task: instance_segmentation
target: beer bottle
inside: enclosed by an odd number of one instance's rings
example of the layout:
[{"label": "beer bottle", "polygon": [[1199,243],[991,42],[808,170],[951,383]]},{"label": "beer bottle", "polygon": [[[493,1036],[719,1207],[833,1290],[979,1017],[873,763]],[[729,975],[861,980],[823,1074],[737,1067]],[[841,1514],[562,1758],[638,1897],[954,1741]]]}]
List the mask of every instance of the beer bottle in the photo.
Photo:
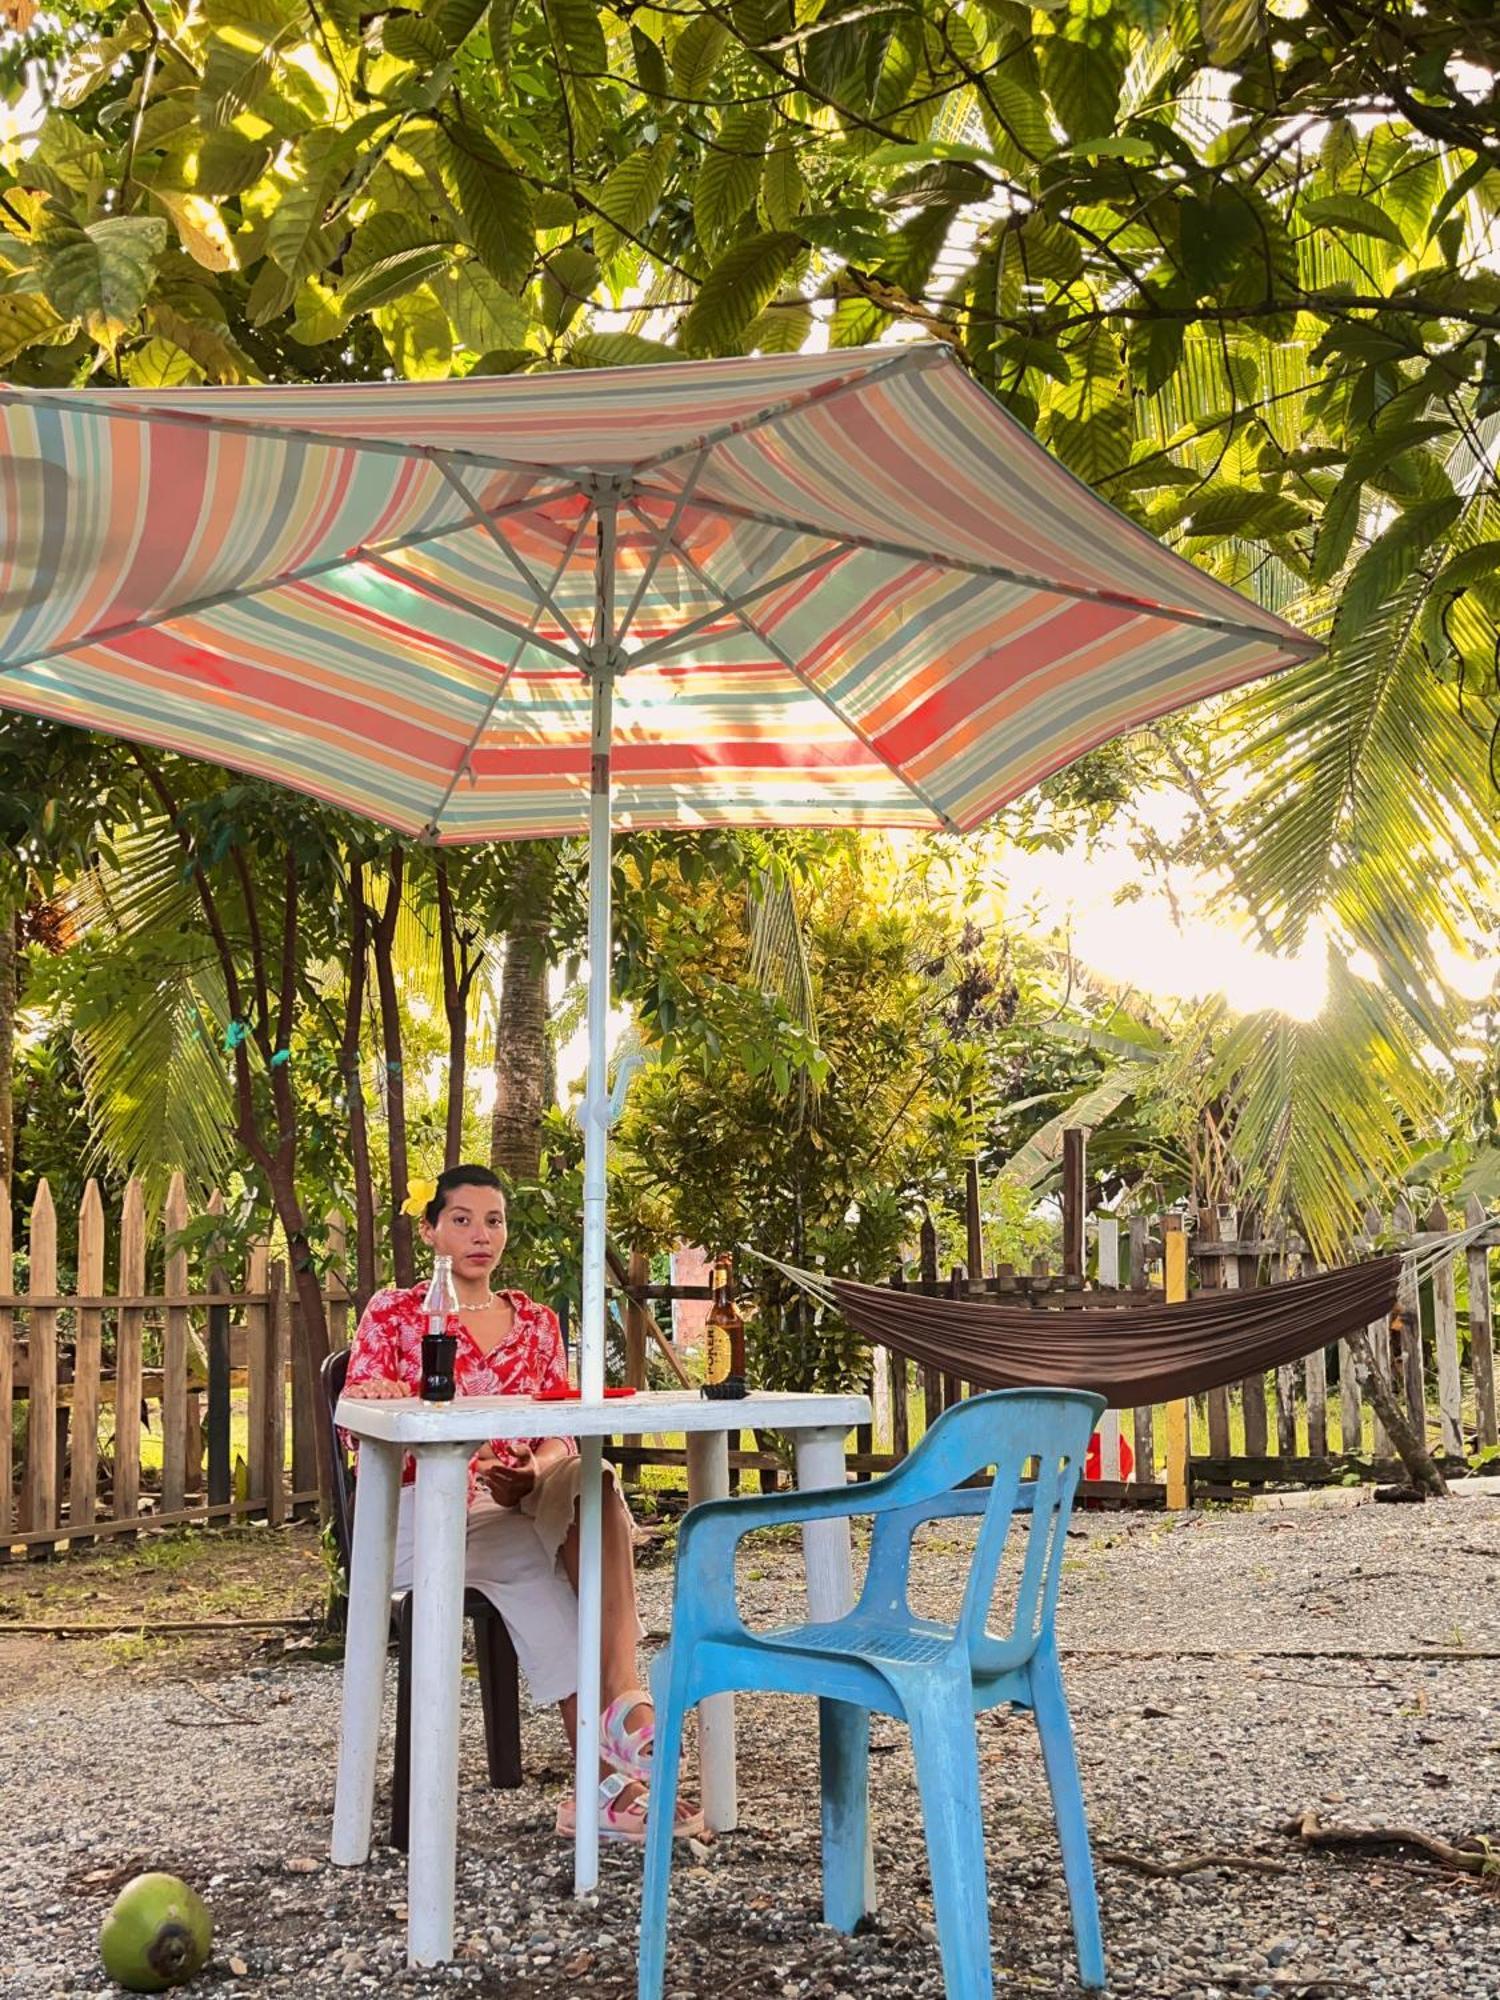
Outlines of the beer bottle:
[{"label": "beer bottle", "polygon": [[726,1254],[715,1258],[712,1276],[712,1303],[705,1325],[705,1371],[704,1394],[716,1399],[740,1398],[746,1394],[744,1321],[732,1299],[732,1261]]}]

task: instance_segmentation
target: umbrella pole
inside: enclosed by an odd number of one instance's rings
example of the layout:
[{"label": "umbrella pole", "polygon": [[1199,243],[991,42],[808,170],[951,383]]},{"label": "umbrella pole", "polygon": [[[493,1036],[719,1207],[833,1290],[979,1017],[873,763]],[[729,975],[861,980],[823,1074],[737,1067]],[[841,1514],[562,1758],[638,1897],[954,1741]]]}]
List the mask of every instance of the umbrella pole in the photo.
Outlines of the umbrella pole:
[{"label": "umbrella pole", "polygon": [[[583,1404],[603,1401],[605,1316],[608,1099],[606,1074],[611,942],[611,862],[610,757],[615,663],[612,640],[616,510],[612,501],[599,504],[595,631],[591,668],[592,710],[589,825],[589,1043],[584,1115],[585,1144],[579,1385]],[[598,1881],[598,1788],[602,1598],[602,1437],[580,1439],[578,1634],[575,1872],[575,1896],[590,1895]]]}]

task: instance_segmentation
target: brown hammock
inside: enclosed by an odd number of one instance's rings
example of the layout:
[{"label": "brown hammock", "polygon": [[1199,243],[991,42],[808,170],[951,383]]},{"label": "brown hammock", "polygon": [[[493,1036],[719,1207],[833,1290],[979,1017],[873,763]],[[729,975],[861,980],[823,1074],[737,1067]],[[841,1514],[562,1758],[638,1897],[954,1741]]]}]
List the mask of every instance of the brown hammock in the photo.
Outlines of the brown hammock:
[{"label": "brown hammock", "polygon": [[1104,1394],[1110,1407],[1131,1408],[1193,1395],[1299,1359],[1389,1315],[1394,1305],[1401,1259],[1390,1256],[1264,1288],[1199,1292],[1183,1303],[1142,1306],[1088,1304],[1058,1309],[988,1300],[945,1298],[834,1279],[824,1281],[848,1325],[869,1339],[917,1362],[987,1388],[1050,1386],[1083,1388]]}]

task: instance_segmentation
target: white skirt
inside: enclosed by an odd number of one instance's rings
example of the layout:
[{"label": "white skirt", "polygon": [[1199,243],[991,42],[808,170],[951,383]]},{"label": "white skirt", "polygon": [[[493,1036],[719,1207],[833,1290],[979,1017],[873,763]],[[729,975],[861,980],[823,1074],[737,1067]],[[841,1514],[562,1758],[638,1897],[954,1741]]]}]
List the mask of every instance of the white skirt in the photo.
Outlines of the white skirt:
[{"label": "white skirt", "polygon": [[[574,1519],[579,1492],[580,1460],[576,1455],[557,1462],[515,1508],[499,1507],[482,1488],[467,1516],[465,1586],[482,1591],[504,1619],[533,1701],[539,1706],[563,1701],[577,1692],[577,1598],[559,1559],[560,1547]],[[400,1492],[393,1584],[397,1593],[411,1589],[414,1576],[414,1488],[407,1484]],[[606,1464],[604,1505],[626,1507],[611,1466]],[[645,1636],[637,1620],[637,1639]]]}]

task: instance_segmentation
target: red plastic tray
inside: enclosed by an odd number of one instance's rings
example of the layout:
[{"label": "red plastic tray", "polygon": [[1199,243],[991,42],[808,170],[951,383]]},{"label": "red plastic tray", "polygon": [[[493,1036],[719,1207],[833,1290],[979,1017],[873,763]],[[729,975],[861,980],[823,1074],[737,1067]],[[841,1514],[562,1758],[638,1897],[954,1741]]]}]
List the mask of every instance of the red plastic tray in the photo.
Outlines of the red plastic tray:
[{"label": "red plastic tray", "polygon": [[[532,1392],[531,1400],[538,1402],[557,1402],[573,1400],[581,1400],[581,1390],[572,1387],[564,1389],[555,1389]],[[610,1386],[604,1389],[603,1393],[606,1399],[632,1397],[637,1391],[632,1387]]]}]

